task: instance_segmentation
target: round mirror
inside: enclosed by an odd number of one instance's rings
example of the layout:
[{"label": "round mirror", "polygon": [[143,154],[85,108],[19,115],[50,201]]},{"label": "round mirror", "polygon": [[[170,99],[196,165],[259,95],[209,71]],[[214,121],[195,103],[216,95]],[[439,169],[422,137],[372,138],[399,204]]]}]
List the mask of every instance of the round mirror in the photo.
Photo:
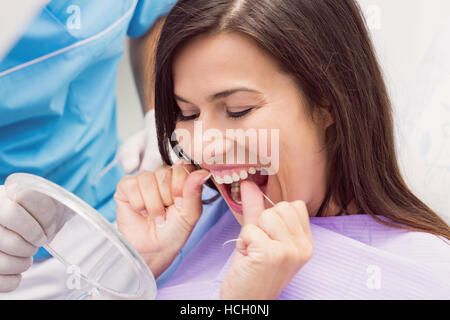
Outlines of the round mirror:
[{"label": "round mirror", "polygon": [[[7,178],[14,181],[16,190],[23,192],[40,193],[45,195],[54,202],[56,226],[55,235],[50,237],[49,242],[45,247],[53,256],[66,266],[67,278],[60,281],[65,281],[69,293],[66,299],[154,299],[156,295],[156,282],[149,268],[137,252],[112,224],[93,208],[81,199],[56,184],[37,176],[21,173],[16,173]],[[75,246],[67,239],[78,239]]]}]

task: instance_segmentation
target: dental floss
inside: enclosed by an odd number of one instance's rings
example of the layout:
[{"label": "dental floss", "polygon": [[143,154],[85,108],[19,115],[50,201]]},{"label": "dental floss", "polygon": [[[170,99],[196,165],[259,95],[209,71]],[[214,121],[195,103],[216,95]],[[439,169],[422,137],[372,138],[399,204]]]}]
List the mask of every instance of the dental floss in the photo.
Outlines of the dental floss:
[{"label": "dental floss", "polygon": [[[274,202],[265,194],[260,190],[260,191],[267,201],[273,206],[275,206]],[[222,248],[224,248],[225,245],[229,243],[234,242],[241,241],[241,239],[237,238],[239,239],[232,239],[227,241],[222,244]]]},{"label": "dental floss", "polygon": [[226,244],[233,242],[241,241],[241,239],[237,238],[239,239],[232,239],[227,241],[222,244],[222,248],[224,248]]},{"label": "dental floss", "polygon": [[275,206],[274,202],[265,194],[260,190],[260,191],[266,200],[273,206]]}]

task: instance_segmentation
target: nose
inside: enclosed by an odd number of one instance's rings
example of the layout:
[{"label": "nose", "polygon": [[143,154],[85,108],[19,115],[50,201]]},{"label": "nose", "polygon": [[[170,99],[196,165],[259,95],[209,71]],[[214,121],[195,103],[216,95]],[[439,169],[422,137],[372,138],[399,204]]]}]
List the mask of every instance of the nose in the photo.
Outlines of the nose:
[{"label": "nose", "polygon": [[226,130],[220,130],[216,128],[209,128],[204,131],[202,143],[203,148],[202,157],[203,161],[207,164],[224,164],[230,162],[230,156],[233,161],[234,153],[234,141],[226,136]]}]

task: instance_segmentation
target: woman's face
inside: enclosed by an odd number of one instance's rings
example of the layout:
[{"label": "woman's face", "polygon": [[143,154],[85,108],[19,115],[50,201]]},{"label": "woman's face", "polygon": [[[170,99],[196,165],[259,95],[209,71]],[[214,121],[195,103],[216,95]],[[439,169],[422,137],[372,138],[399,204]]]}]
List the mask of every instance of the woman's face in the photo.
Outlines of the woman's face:
[{"label": "woman's face", "polygon": [[[250,39],[237,33],[222,33],[214,35],[203,35],[196,38],[183,47],[177,55],[173,65],[174,93],[181,112],[181,117],[176,126],[177,130],[189,133],[189,138],[179,138],[183,150],[200,166],[211,171],[214,181],[239,223],[243,223],[242,208],[240,204],[239,182],[230,183],[232,179],[250,179],[256,182],[272,202],[302,200],[307,204],[310,214],[314,216],[322,201],[325,193],[326,177],[325,128],[329,123],[319,121],[322,117],[314,117],[314,122],[308,112],[304,97],[293,79],[288,75],[280,71],[275,60]],[[241,129],[249,135],[244,139],[238,139],[235,129]],[[199,141],[194,129],[198,128],[201,123],[203,137]],[[245,159],[238,157],[239,149],[244,151]],[[266,209],[272,206],[266,201]],[[271,167],[268,171],[258,169]],[[257,143],[253,143],[256,135]],[[202,151],[198,152],[200,145]]]}]

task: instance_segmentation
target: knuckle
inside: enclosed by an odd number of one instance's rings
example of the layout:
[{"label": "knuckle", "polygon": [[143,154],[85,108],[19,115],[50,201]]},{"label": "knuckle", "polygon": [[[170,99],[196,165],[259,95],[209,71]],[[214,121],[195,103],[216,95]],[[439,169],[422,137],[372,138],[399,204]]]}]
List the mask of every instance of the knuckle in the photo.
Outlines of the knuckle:
[{"label": "knuckle", "polygon": [[139,185],[144,185],[146,186],[153,185],[153,183],[157,178],[155,173],[149,171],[145,171],[145,170],[138,173],[137,178]]},{"label": "knuckle", "polygon": [[0,232],[0,240],[2,245],[1,246],[5,251],[8,250],[14,249],[16,246],[15,240],[12,235],[8,235],[4,232]]},{"label": "knuckle", "polygon": [[309,260],[312,256],[314,251],[314,247],[313,243],[308,241],[308,242],[303,245],[302,248],[302,253],[303,257]]},{"label": "knuckle", "polygon": [[155,174],[160,184],[166,185],[170,184],[171,180],[171,169],[168,167],[164,167],[160,169],[155,173]]},{"label": "knuckle", "polygon": [[284,251],[283,259],[283,263],[288,264],[292,264],[297,262],[299,256],[296,251],[292,250],[293,249],[288,249]]},{"label": "knuckle", "polygon": [[8,201],[4,201],[6,202],[2,204],[2,209],[0,213],[1,216],[2,214],[2,220],[11,221],[16,216],[16,212],[18,209],[18,204],[14,203],[16,202]]},{"label": "knuckle", "polygon": [[126,176],[119,181],[118,185],[118,189],[123,190],[121,191],[126,191],[135,187],[136,183],[135,177],[133,176]]},{"label": "knuckle", "polygon": [[255,231],[255,227],[256,229],[257,227],[251,224],[247,224],[249,225],[244,225],[241,230],[240,237],[247,238],[251,236]]},{"label": "knuckle", "polygon": [[276,204],[275,208],[276,208],[282,211],[285,210],[291,206],[287,201],[282,201],[277,204]]},{"label": "knuckle", "polygon": [[272,216],[275,212],[271,209],[265,209],[260,215],[258,218],[258,222],[260,225],[264,224],[269,220],[270,220]]},{"label": "knuckle", "polygon": [[171,187],[171,191],[172,195],[176,197],[180,197],[183,195],[184,181],[180,180],[176,180],[172,179]]},{"label": "knuckle", "polygon": [[145,204],[142,202],[136,202],[134,201],[129,203],[130,206],[134,213],[139,213],[143,212],[146,208],[145,209]]},{"label": "knuckle", "polygon": [[304,201],[300,200],[297,200],[293,202],[293,205],[299,210],[303,212],[305,212],[307,210],[306,203]]}]

